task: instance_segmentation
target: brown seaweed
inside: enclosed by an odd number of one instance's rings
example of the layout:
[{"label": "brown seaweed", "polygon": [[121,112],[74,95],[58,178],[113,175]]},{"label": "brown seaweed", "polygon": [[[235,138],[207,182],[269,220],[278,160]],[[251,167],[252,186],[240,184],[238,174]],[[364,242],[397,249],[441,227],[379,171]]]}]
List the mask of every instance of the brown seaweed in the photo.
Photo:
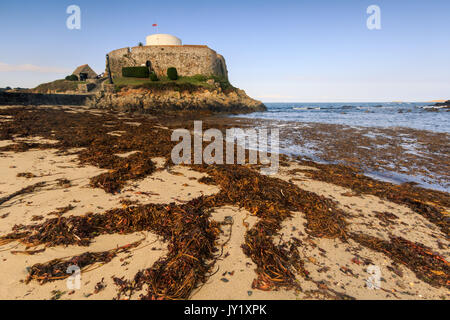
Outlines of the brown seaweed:
[{"label": "brown seaweed", "polygon": [[[298,212],[304,214],[307,220],[307,232],[314,237],[338,238],[344,241],[350,237],[367,247],[383,253],[408,267],[426,282],[440,286],[448,285],[448,263],[426,253],[427,249],[419,244],[412,244],[403,239],[393,239],[389,242],[367,237],[348,235],[344,212],[331,200],[300,188],[289,182],[261,175],[254,167],[234,165],[192,165],[191,168],[209,175],[202,182],[220,186],[220,193],[210,196],[197,198],[182,205],[124,203],[126,207],[101,213],[67,217],[62,216],[66,211],[63,207],[57,218],[49,219],[37,225],[15,226],[12,233],[0,238],[0,244],[18,240],[28,246],[89,245],[92,239],[102,234],[123,234],[141,231],[151,231],[161,236],[168,244],[168,253],[149,268],[138,272],[133,279],[113,279],[119,288],[118,297],[127,297],[147,286],[147,291],[140,297],[144,299],[187,299],[194,289],[206,281],[218,256],[216,242],[221,226],[210,218],[210,210],[226,205],[238,205],[259,218],[258,223],[247,232],[243,246],[244,253],[251,258],[257,267],[254,288],[268,291],[281,287],[301,289],[297,276],[310,281],[298,251],[299,241],[274,243],[274,238],[281,228],[282,222]],[[19,143],[4,147],[0,151],[24,152],[32,148],[47,149],[52,148],[64,153],[78,154],[79,163],[93,165],[109,171],[91,179],[91,185],[111,193],[118,193],[130,181],[146,177],[157,169],[150,158],[161,157],[166,158],[166,166],[170,165],[170,153],[174,144],[170,139],[171,131],[160,127],[163,120],[170,128],[184,122],[179,119],[157,119],[136,115],[133,120],[139,122],[140,126],[129,125],[113,112],[96,115],[88,113],[68,113],[60,109],[27,107],[2,109],[0,114],[13,116],[14,120],[0,126],[0,140],[37,136],[60,141],[55,144]],[[437,225],[448,235],[448,221],[442,211],[450,202],[447,194],[423,189],[410,185],[397,186],[368,178],[345,166],[308,164],[322,170],[307,172],[312,178],[351,188],[355,193],[369,193],[397,203],[405,204]],[[118,253],[109,251],[101,253],[86,253],[68,260],[56,260],[32,266],[28,280],[51,281],[67,275],[64,271],[67,264],[76,262],[81,268],[88,268],[98,262],[107,263]],[[126,158],[118,157],[117,153],[140,151]],[[107,134],[112,131],[126,131],[120,136]],[[221,129],[226,128],[227,124],[221,124]],[[82,147],[79,151],[70,150]]]},{"label": "brown seaweed", "polygon": [[442,286],[450,288],[450,263],[446,261],[443,257],[435,253],[429,248],[419,243],[414,243],[400,237],[391,237],[390,242],[370,236],[357,234],[353,234],[352,239],[365,246],[374,250],[385,254],[391,258],[396,262],[405,265],[416,274],[418,278],[428,283],[433,286],[438,287]]},{"label": "brown seaweed", "polygon": [[437,226],[448,236],[450,235],[450,220],[446,214],[446,210],[450,207],[450,197],[448,193],[422,188],[409,183],[398,185],[386,182],[376,180],[361,174],[359,170],[343,165],[323,165],[307,161],[306,164],[321,169],[319,170],[304,170],[308,176],[314,179],[334,184],[348,188],[359,194],[369,194],[399,204],[405,205],[409,207],[415,212],[421,215]]}]

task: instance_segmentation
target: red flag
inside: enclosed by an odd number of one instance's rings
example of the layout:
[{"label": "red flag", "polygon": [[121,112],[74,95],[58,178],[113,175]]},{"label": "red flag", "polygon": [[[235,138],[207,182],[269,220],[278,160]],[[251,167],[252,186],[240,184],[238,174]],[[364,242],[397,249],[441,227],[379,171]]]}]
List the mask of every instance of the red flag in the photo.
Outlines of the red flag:
[{"label": "red flag", "polygon": [[158,25],[156,24],[152,24],[153,27],[156,27]]}]

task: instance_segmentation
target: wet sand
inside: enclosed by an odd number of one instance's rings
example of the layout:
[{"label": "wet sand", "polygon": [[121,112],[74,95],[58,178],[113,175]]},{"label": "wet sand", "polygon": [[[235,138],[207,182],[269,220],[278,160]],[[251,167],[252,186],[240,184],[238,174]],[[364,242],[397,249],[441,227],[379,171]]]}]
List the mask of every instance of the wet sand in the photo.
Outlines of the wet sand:
[{"label": "wet sand", "polygon": [[414,129],[402,127],[383,128],[379,127],[367,127],[320,123],[304,122],[295,122],[238,118],[233,120],[241,126],[248,128],[280,128],[280,149],[287,154],[301,156],[301,158],[324,163],[343,164],[363,170],[366,174],[379,179],[395,183],[414,182],[424,187],[449,192],[450,188],[450,135],[446,133]]}]

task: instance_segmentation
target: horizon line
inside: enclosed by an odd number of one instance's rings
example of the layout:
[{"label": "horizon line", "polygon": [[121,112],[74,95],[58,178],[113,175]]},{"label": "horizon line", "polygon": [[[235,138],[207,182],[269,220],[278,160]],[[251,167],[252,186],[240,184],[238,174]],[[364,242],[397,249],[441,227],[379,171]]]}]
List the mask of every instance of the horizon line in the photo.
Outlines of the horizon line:
[{"label": "horizon line", "polygon": [[261,101],[264,103],[431,103],[441,101],[446,101],[450,100],[450,99],[442,99],[440,100],[428,100],[424,101],[418,100],[411,100],[399,101],[387,100],[383,101],[381,100],[359,101],[344,100],[340,101]]}]

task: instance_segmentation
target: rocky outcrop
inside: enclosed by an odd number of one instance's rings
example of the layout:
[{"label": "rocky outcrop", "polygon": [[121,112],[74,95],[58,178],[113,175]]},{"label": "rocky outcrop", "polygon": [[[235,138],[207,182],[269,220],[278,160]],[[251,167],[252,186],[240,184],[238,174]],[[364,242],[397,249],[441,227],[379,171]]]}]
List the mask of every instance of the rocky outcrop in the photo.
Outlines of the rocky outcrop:
[{"label": "rocky outcrop", "polygon": [[89,105],[97,108],[112,109],[122,111],[127,111],[149,113],[162,113],[176,111],[204,111],[224,113],[248,113],[267,110],[262,102],[250,98],[243,90],[235,89],[223,91],[219,88],[215,89],[210,89],[199,87],[194,90],[164,90],[152,88],[129,88],[125,87],[118,92],[107,92],[103,91],[99,92],[90,100]]},{"label": "rocky outcrop", "polygon": [[446,108],[450,107],[450,100],[447,100],[447,101],[439,103],[437,103],[433,106],[440,107],[448,107]]}]

